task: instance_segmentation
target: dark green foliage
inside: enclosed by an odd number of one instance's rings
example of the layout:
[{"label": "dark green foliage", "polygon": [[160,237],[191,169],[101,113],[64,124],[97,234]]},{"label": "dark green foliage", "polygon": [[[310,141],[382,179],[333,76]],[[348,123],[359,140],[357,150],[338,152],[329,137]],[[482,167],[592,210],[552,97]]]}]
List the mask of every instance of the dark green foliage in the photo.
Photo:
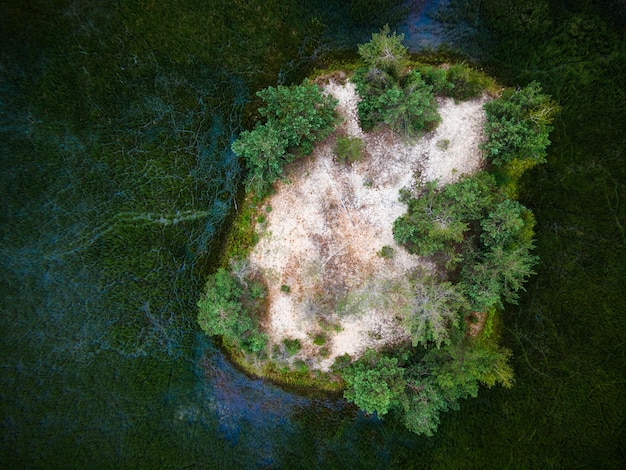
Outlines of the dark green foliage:
[{"label": "dark green foliage", "polygon": [[483,231],[481,235],[481,240],[485,245],[490,247],[501,246],[507,246],[517,239],[523,229],[526,225],[524,214],[531,212],[517,201],[509,199],[505,199],[491,210],[487,217],[482,220],[480,224]]},{"label": "dark green foliage", "polygon": [[425,83],[432,87],[433,93],[437,95],[444,95],[448,96],[452,91],[454,87],[454,84],[448,80],[448,71],[443,68],[422,65],[415,68],[414,70],[420,74]]},{"label": "dark green foliage", "polygon": [[[363,99],[359,102],[358,107],[361,124],[364,130],[370,130],[379,124],[385,124],[394,131],[407,136],[414,136],[423,129],[433,125],[440,120],[435,99],[432,93],[432,88],[423,81],[418,72],[413,72],[405,78],[404,84],[390,83],[390,79],[384,79],[385,75],[363,76],[355,75],[355,80],[359,94]],[[375,81],[382,80],[382,87]],[[373,82],[361,81],[371,79]]]},{"label": "dark green foliage", "polygon": [[449,403],[442,391],[434,382],[432,378],[427,379],[411,380],[407,380],[407,385],[410,389],[412,393],[407,394],[402,401],[403,422],[407,429],[415,434],[422,435],[431,436],[437,431],[440,421],[440,414],[451,409],[457,409],[458,405]]},{"label": "dark green foliage", "polygon": [[210,276],[207,282],[204,295],[198,303],[199,310],[198,317],[198,324],[208,334],[214,336],[221,336],[227,344],[251,352],[260,352],[265,348],[266,340],[264,335],[258,332],[258,328],[256,316],[259,312],[259,301],[264,295],[262,286],[256,282],[242,283],[232,274],[221,267],[214,275]]},{"label": "dark green foliage", "polygon": [[339,136],[338,135],[336,143],[336,150],[337,158],[340,163],[350,163],[362,160],[363,156],[363,142],[359,137]]},{"label": "dark green foliage", "polygon": [[368,350],[361,358],[343,371],[342,376],[348,386],[344,393],[344,397],[369,413],[386,414],[398,401],[400,396],[404,391],[405,384],[404,375],[404,369],[398,366],[398,358],[382,356],[372,350]]},{"label": "dark green foliage", "polygon": [[302,347],[299,339],[287,339],[287,338],[283,340],[283,344],[288,355],[292,356],[293,355],[299,352],[301,348]]},{"label": "dark green foliage", "polygon": [[499,383],[508,388],[512,387],[513,379],[512,369],[508,363],[511,353],[507,349],[489,346],[477,341],[469,339],[465,339],[454,343],[445,349],[433,350],[428,354],[424,361],[431,369],[434,380],[449,402],[453,402],[461,398],[476,397],[481,383],[489,387]]},{"label": "dark green foliage", "polygon": [[484,90],[492,83],[492,80],[485,75],[464,64],[458,63],[450,66],[447,72],[447,82],[451,85],[446,91],[447,95],[459,100],[465,100],[476,97],[481,95]]},{"label": "dark green foliage", "polygon": [[506,248],[502,246],[495,247],[485,252],[481,260],[471,263],[464,264],[461,277],[463,288],[471,302],[474,309],[481,311],[487,310],[493,306],[502,306],[502,300],[511,303],[516,303],[519,296],[519,291],[523,289],[523,285],[531,275],[535,273],[532,269],[539,259],[531,253],[532,245],[513,248]]},{"label": "dark green foliage", "polygon": [[323,333],[318,333],[320,334],[316,334],[314,338],[313,343],[318,346],[321,346],[325,344],[327,340],[326,335]]},{"label": "dark green foliage", "polygon": [[232,146],[233,151],[245,160],[249,173],[246,184],[248,190],[252,190],[259,196],[264,195],[273,182],[281,176],[284,165],[292,161],[299,155],[307,155],[312,152],[314,143],[326,137],[333,129],[336,119],[334,110],[337,100],[322,93],[318,86],[305,80],[301,85],[288,87],[284,86],[269,87],[256,93],[266,105],[257,110],[266,122],[257,124],[254,130],[242,132]]},{"label": "dark green foliage", "polygon": [[388,245],[384,245],[381,249],[377,254],[381,257],[386,259],[390,259],[394,257],[395,253],[395,252],[394,248]]},{"label": "dark green foliage", "polygon": [[404,244],[412,252],[426,256],[441,252],[450,254],[455,245],[463,240],[465,234],[470,228],[470,222],[481,217],[485,209],[492,203],[495,184],[492,176],[486,173],[480,173],[473,176],[463,177],[457,182],[438,189],[435,182],[426,183],[417,197],[412,197],[410,193],[403,193],[402,199],[408,206],[407,213],[396,220],[393,227],[394,237],[398,243]]},{"label": "dark green foliage", "polygon": [[501,166],[514,160],[524,161],[529,160],[535,164],[545,162],[546,150],[550,142],[548,136],[552,129],[550,125],[555,115],[558,111],[558,107],[551,99],[549,95],[542,93],[541,87],[538,82],[534,81],[522,89],[512,90],[506,90],[500,98],[486,103],[484,107],[487,115],[487,121],[486,128],[487,140],[482,147],[487,157],[495,164]]}]

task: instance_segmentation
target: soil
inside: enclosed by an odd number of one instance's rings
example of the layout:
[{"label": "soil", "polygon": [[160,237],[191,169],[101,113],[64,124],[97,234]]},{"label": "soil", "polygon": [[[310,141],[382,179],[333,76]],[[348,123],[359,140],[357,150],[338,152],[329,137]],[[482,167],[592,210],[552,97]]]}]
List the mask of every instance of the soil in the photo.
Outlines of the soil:
[{"label": "soil", "polygon": [[[313,369],[328,370],[337,356],[347,353],[354,359],[369,347],[378,348],[408,339],[402,325],[402,308],[410,294],[406,277],[417,269],[427,273],[435,268],[428,260],[409,253],[393,241],[392,223],[407,210],[399,200],[400,189],[431,180],[438,180],[442,184],[454,181],[462,175],[478,171],[484,163],[479,147],[483,137],[484,112],[482,107],[488,96],[460,103],[447,99],[438,100],[441,124],[417,140],[409,141],[385,129],[365,134],[360,129],[357,110],[358,97],[352,84],[341,74],[326,78],[323,88],[340,101],[337,108],[343,120],[337,131],[318,146],[310,157],[295,162],[285,170],[286,180],[276,184],[276,193],[266,201],[266,221],[257,227],[261,235],[249,258],[252,267],[264,277],[268,287],[268,316],[264,326],[271,343],[279,344],[285,339],[299,339],[303,349],[290,360],[302,359]],[[364,158],[360,162],[339,164],[335,155],[336,135],[356,136],[364,141]],[[393,256],[380,256],[383,246],[392,248]]]}]

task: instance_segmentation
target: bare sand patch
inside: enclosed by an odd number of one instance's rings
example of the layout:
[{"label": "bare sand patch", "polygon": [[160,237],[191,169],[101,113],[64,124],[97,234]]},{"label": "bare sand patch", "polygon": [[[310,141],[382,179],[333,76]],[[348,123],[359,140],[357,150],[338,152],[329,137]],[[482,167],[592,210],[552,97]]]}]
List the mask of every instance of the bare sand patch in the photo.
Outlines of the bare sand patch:
[{"label": "bare sand patch", "polygon": [[[399,189],[412,186],[416,178],[426,181],[438,179],[442,183],[452,182],[462,175],[476,172],[484,163],[478,146],[483,137],[484,113],[482,107],[487,97],[456,104],[451,98],[439,100],[440,125],[417,141],[409,142],[386,130],[364,134],[359,126],[357,108],[358,98],[353,83],[330,79],[324,89],[339,100],[338,111],[344,120],[337,132],[364,139],[366,159],[352,164],[338,164],[334,157],[336,133],[317,146],[311,157],[296,162],[286,169],[287,182],[277,183],[276,193],[266,202],[272,207],[259,242],[249,256],[250,264],[267,280],[269,311],[265,327],[272,343],[280,343],[284,339],[299,339],[303,347],[297,358],[304,359],[310,367],[327,370],[337,356],[347,353],[356,358],[369,347],[379,347],[408,339],[401,323],[404,302],[409,294],[405,276],[418,267],[427,271],[434,269],[426,259],[408,253],[394,242],[392,231],[393,222],[407,210],[399,200]],[[395,255],[387,259],[378,254],[384,246],[392,247]],[[315,344],[314,337],[322,333],[326,338],[325,345]]]}]

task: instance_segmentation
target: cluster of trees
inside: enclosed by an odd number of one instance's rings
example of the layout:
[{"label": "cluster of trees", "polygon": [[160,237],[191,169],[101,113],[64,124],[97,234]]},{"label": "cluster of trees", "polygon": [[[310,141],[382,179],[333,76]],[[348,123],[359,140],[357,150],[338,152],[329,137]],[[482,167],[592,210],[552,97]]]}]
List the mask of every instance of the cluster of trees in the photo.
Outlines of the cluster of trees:
[{"label": "cluster of trees", "polygon": [[[498,171],[494,173],[483,172],[460,178],[457,182],[440,187],[432,181],[412,191],[404,190],[400,198],[407,206],[407,212],[395,221],[393,231],[396,241],[413,253],[430,257],[441,265],[440,275],[416,277],[410,280],[413,291],[403,313],[404,324],[413,346],[387,355],[370,351],[353,363],[340,369],[347,386],[344,396],[366,411],[383,415],[389,412],[397,415],[412,432],[431,435],[438,425],[440,413],[457,408],[459,399],[476,395],[480,384],[511,386],[514,374],[507,362],[511,352],[497,344],[497,337],[492,334],[495,315],[505,302],[515,303],[538,258],[532,253],[534,218],[532,212],[517,201],[508,197],[510,185],[516,181],[524,170],[545,160],[550,122],[558,108],[547,95],[542,94],[538,83],[534,82],[522,89],[506,91],[500,98],[485,105],[487,116],[485,152]],[[430,71],[429,80],[444,93],[454,90],[441,72]],[[487,326],[477,335],[468,334],[468,319],[484,317]]]},{"label": "cluster of trees", "polygon": [[305,80],[301,85],[269,87],[256,93],[265,105],[257,110],[265,122],[259,122],[253,130],[242,132],[237,140],[232,145],[233,151],[245,160],[249,173],[245,187],[261,197],[266,194],[272,183],[282,175],[284,165],[294,160],[297,156],[310,154],[313,150],[315,142],[323,139],[333,131],[337,121],[335,110],[337,100],[323,93],[317,85]]},{"label": "cluster of trees", "polygon": [[381,124],[386,125],[394,131],[410,137],[418,136],[420,131],[432,128],[440,121],[435,95],[449,96],[459,100],[466,100],[480,95],[487,88],[493,85],[493,79],[464,64],[455,64],[446,69],[412,63],[407,49],[403,44],[403,34],[391,33],[387,26],[378,33],[373,33],[371,41],[360,46],[358,51],[365,65],[356,70],[352,79],[361,98],[358,108],[362,128],[366,131],[370,130]]},{"label": "cluster of trees", "polygon": [[210,276],[206,284],[204,294],[198,302],[199,311],[197,319],[200,326],[205,333],[212,336],[221,336],[224,343],[234,350],[240,350],[250,353],[258,353],[265,350],[267,341],[266,335],[260,332],[258,321],[264,309],[265,288],[261,283],[249,278],[242,269],[230,271],[221,267],[217,272]]},{"label": "cluster of trees", "polygon": [[544,163],[546,159],[546,148],[550,144],[549,135],[552,129],[551,123],[561,108],[548,95],[543,93],[539,83],[534,81],[522,89],[506,89],[500,98],[485,104],[487,121],[485,128],[487,139],[482,148],[486,156],[494,165],[503,185],[509,185],[509,193],[514,194],[510,187],[514,187],[516,180],[527,170],[540,163]]},{"label": "cluster of trees", "polygon": [[[487,115],[485,153],[496,169],[494,173],[480,172],[439,188],[437,181],[400,193],[408,211],[394,222],[393,231],[396,241],[413,253],[431,257],[441,265],[437,275],[424,276],[416,273],[408,281],[412,292],[401,310],[405,329],[412,344],[385,354],[371,350],[354,362],[342,356],[334,369],[346,382],[345,397],[369,413],[396,414],[414,433],[431,435],[438,425],[440,413],[457,407],[459,399],[476,395],[481,384],[511,386],[514,377],[507,363],[510,352],[497,344],[497,335],[492,334],[497,311],[506,302],[515,302],[537,259],[532,253],[534,219],[531,211],[510,197],[510,188],[525,169],[545,160],[551,121],[558,108],[535,81],[524,89],[504,91],[502,97],[485,105]],[[372,35],[372,40],[358,48],[365,66],[357,69],[352,79],[361,98],[358,109],[362,128],[367,131],[381,124],[410,138],[439,122],[435,94],[462,100],[480,95],[494,81],[461,63],[445,69],[411,63],[401,35],[391,34],[388,27]],[[299,86],[268,88],[257,93],[266,105],[258,110],[263,119],[252,131],[244,131],[232,147],[235,153],[244,158],[249,171],[246,188],[263,197],[272,182],[282,175],[283,167],[299,155],[311,154],[315,142],[326,137],[336,126],[335,99],[323,94],[316,85],[306,81]],[[245,276],[242,269],[219,270],[209,278],[197,320],[208,334],[221,336],[230,347],[253,353],[263,353],[267,338],[259,332],[258,320],[263,308],[264,287]],[[362,141],[341,136],[336,144],[339,161],[356,161],[362,157]],[[487,326],[478,334],[468,332],[469,321],[481,317]],[[285,346],[295,350],[297,345],[286,342]]]},{"label": "cluster of trees", "polygon": [[390,413],[402,421],[409,430],[418,434],[432,435],[438,426],[441,412],[459,408],[458,401],[463,398],[476,397],[481,384],[491,387],[497,383],[509,388],[513,382],[513,372],[507,362],[511,352],[487,340],[478,340],[466,337],[457,329],[455,334],[446,345],[440,348],[422,349],[412,348],[398,351],[391,355],[369,350],[356,361],[340,370],[347,387],[344,396],[365,411],[381,416]]},{"label": "cluster of trees", "polygon": [[403,35],[392,34],[387,26],[379,33],[374,33],[370,42],[359,46],[359,54],[366,65],[357,70],[352,78],[361,99],[358,105],[359,116],[363,130],[370,130],[383,123],[393,130],[408,136],[416,136],[423,128],[432,126],[440,121],[432,86],[426,83],[419,72],[406,70],[409,60],[407,49],[403,44]]}]

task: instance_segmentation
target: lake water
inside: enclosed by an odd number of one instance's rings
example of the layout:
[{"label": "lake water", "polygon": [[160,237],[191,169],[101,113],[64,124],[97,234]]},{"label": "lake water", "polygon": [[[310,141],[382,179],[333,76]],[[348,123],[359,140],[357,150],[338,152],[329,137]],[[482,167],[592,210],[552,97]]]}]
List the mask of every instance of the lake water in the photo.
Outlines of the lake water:
[{"label": "lake water", "polygon": [[[412,48],[439,46],[445,28],[430,17],[440,1],[410,2],[410,11],[392,15],[394,1],[217,1],[211,2],[87,1],[42,1],[1,3],[0,10],[0,186],[2,193],[0,220],[1,305],[0,460],[3,468],[337,468],[444,467],[451,462],[470,468],[476,454],[513,467],[522,458],[528,463],[545,454],[548,462],[567,439],[574,450],[582,431],[555,444],[548,436],[581,428],[557,407],[567,393],[582,389],[585,408],[600,389],[615,400],[591,408],[602,420],[600,436],[620,436],[613,423],[620,415],[605,416],[601,410],[619,408],[619,395],[608,394],[620,380],[611,376],[585,390],[586,378],[600,374],[581,372],[583,361],[569,362],[545,386],[536,381],[553,373],[556,346],[542,345],[553,320],[534,306],[533,340],[521,339],[519,392],[487,391],[445,416],[441,433],[430,439],[413,436],[391,418],[384,422],[356,411],[342,400],[301,396],[246,376],[234,369],[195,324],[196,302],[221,246],[219,240],[237,193],[242,171],[229,149],[232,140],[251,119],[248,104],[257,88],[299,80],[323,60],[354,56],[356,47],[387,22],[405,33]],[[539,174],[543,189],[577,172],[577,167]],[[536,375],[527,363],[531,348],[537,358],[551,358]],[[583,20],[572,21],[571,36],[578,39],[585,31]],[[538,62],[548,82],[555,74],[550,65]],[[529,422],[506,434],[513,420],[525,418]],[[476,24],[465,22],[462,30],[469,35]],[[562,221],[570,237],[580,235]],[[616,343],[609,330],[603,344]],[[616,318],[606,306],[602,318]],[[511,67],[501,54],[499,65]],[[489,433],[504,429],[494,440]],[[491,445],[507,450],[493,453]]]}]

